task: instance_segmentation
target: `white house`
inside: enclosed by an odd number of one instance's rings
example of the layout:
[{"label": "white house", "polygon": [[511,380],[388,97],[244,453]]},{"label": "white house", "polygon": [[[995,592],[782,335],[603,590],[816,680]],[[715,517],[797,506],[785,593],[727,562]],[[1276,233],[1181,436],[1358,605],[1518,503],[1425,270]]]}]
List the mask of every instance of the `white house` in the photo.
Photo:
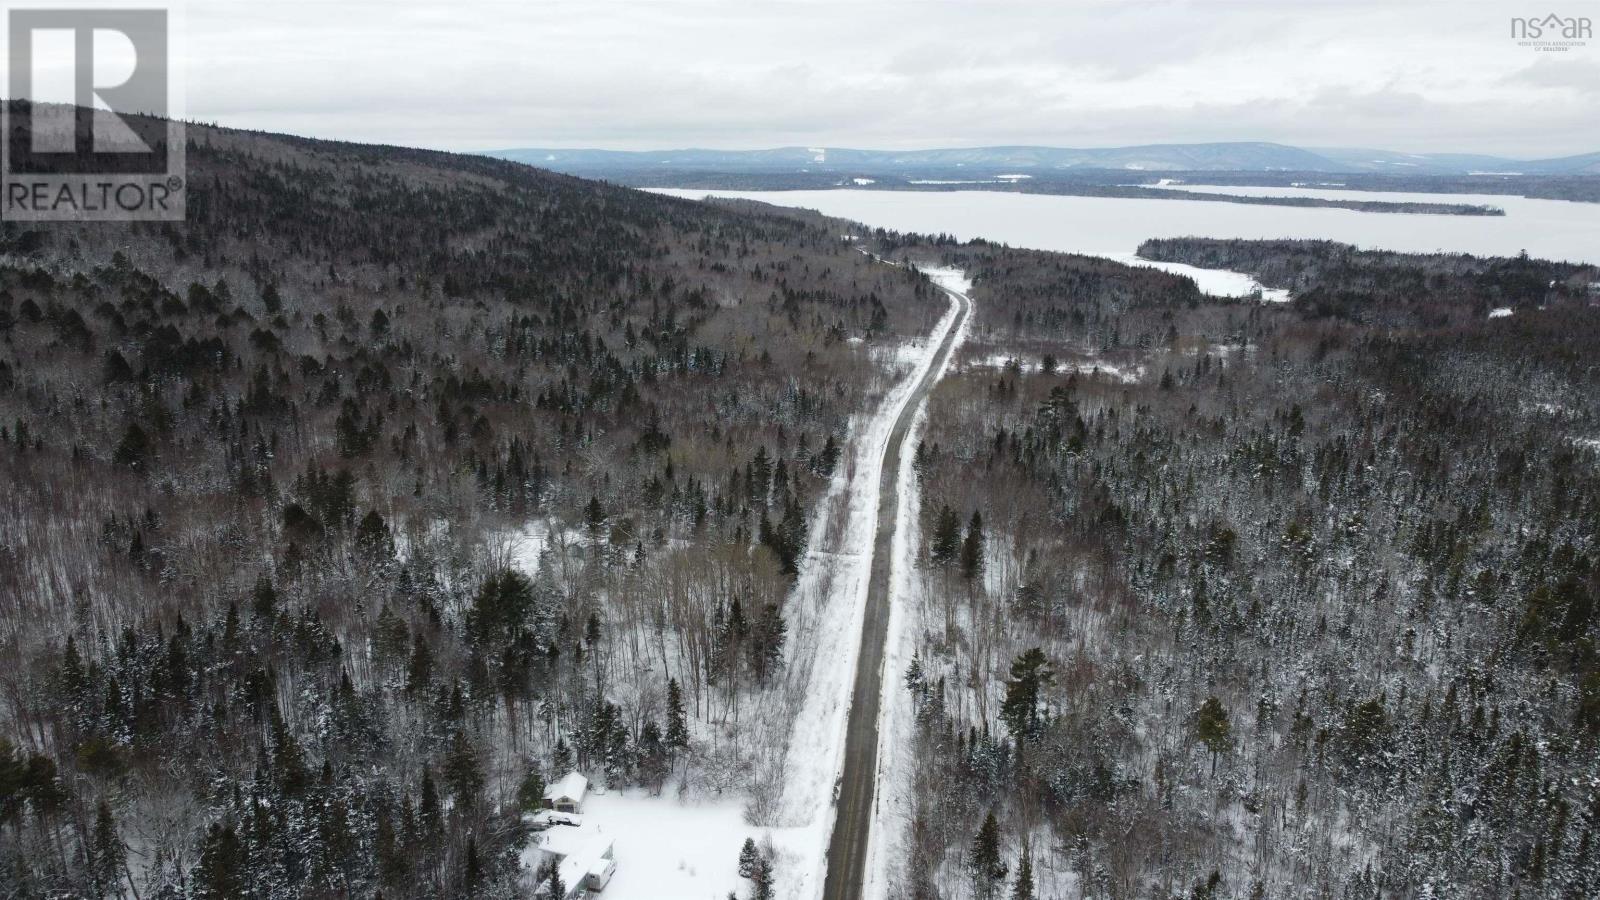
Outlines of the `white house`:
[{"label": "white house", "polygon": [[588,780],[576,771],[572,771],[546,789],[544,793],[544,804],[546,808],[568,813],[581,813],[584,800],[588,787]]},{"label": "white house", "polygon": [[[523,866],[537,878],[551,866],[555,867],[565,891],[564,897],[549,900],[564,900],[603,890],[616,870],[613,841],[593,825],[556,825],[534,835],[521,857]],[[541,879],[535,886],[535,896],[549,897],[549,880]]]}]

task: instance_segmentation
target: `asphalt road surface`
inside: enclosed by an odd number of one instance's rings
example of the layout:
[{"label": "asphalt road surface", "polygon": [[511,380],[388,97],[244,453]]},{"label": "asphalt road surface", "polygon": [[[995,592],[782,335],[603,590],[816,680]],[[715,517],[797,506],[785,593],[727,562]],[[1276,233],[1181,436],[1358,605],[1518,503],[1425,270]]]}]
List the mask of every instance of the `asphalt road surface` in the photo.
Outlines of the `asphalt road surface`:
[{"label": "asphalt road surface", "polygon": [[897,521],[899,499],[897,489],[902,445],[918,410],[936,381],[961,326],[970,312],[970,300],[965,295],[946,289],[959,305],[957,315],[944,336],[933,361],[895,421],[886,446],[880,475],[878,516],[868,587],[867,603],[850,710],[848,715],[844,761],[836,802],[837,814],[829,845],[823,900],[857,900],[863,896],[866,860],[875,798],[879,716],[888,618],[892,543]]}]

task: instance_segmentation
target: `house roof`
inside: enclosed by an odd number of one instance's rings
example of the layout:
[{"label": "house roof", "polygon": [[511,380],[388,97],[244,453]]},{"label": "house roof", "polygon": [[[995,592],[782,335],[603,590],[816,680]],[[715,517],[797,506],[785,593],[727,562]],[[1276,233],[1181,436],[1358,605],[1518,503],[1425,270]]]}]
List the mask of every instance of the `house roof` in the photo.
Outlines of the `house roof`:
[{"label": "house roof", "polygon": [[[595,826],[556,826],[539,835],[536,840],[539,848],[547,852],[569,859],[586,855],[592,844],[600,840],[600,834]],[[604,845],[597,849],[603,851]],[[610,843],[608,838],[605,843]]]},{"label": "house roof", "polygon": [[558,826],[533,836],[521,855],[522,866],[535,873],[544,863],[554,860],[563,883],[571,891],[577,888],[589,874],[603,872],[608,864],[604,856],[613,846],[613,840],[593,825],[577,826]]},{"label": "house roof", "polygon": [[561,866],[563,880],[570,878],[569,884],[575,884],[591,874],[603,874],[606,867],[605,853],[613,847],[611,839],[601,836],[593,836],[583,848],[563,860]]},{"label": "house roof", "polygon": [[560,799],[581,799],[587,790],[588,780],[576,771],[572,771],[556,782],[547,787],[544,793],[544,799],[552,801]]}]

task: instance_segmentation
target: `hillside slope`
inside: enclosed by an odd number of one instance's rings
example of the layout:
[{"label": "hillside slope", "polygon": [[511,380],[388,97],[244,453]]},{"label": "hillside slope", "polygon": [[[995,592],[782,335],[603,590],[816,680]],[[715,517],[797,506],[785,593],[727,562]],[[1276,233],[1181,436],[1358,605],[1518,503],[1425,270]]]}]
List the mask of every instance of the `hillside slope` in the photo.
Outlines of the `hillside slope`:
[{"label": "hillside slope", "polygon": [[784,717],[785,604],[815,503],[842,459],[854,416],[874,406],[889,380],[880,358],[905,334],[924,334],[945,308],[923,279],[873,262],[842,242],[834,225],[672,200],[484,158],[191,127],[189,222],[15,227],[0,230],[0,614],[0,879],[8,896],[385,897],[523,896],[515,812],[539,799],[541,781],[577,766],[603,781],[736,795],[757,775],[759,724]]}]

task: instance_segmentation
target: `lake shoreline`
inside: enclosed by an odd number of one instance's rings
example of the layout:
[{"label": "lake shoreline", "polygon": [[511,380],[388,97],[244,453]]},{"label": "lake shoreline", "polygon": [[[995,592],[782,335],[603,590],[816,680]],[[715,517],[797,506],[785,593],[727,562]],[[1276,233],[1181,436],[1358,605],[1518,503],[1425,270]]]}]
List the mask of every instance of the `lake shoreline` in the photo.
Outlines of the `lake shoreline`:
[{"label": "lake shoreline", "polygon": [[[777,186],[758,190],[774,192],[828,190],[851,191],[944,193],[966,191],[1122,199],[1181,200],[1306,208],[1343,209],[1366,213],[1398,215],[1505,216],[1505,210],[1497,205],[1477,204],[1265,195],[1196,191],[1177,186],[1131,185],[1098,185],[1064,182],[1035,182],[999,178],[965,181],[887,183],[881,182],[826,188]],[[703,180],[687,179],[687,185],[676,185],[669,189],[721,191],[734,189],[715,186],[717,179]]]},{"label": "lake shoreline", "polygon": [[[1196,199],[1132,199],[981,190],[893,191],[848,189],[781,191],[744,191],[691,188],[647,188],[652,192],[689,199],[711,196],[814,209],[827,215],[907,233],[947,234],[959,240],[981,239],[1031,249],[1082,254],[1127,261],[1147,239],[1186,237],[1330,240],[1363,248],[1409,253],[1452,253],[1513,257],[1524,251],[1541,259],[1600,265],[1600,205],[1500,196],[1438,194],[1463,205],[1494,201],[1504,204],[1504,216],[1430,216],[1370,215],[1348,209],[1210,202]],[[1286,189],[1240,189],[1241,193],[1282,192]],[[1387,199],[1410,201],[1420,198],[1402,194]],[[1318,192],[1303,190],[1299,194],[1314,198]]]}]

